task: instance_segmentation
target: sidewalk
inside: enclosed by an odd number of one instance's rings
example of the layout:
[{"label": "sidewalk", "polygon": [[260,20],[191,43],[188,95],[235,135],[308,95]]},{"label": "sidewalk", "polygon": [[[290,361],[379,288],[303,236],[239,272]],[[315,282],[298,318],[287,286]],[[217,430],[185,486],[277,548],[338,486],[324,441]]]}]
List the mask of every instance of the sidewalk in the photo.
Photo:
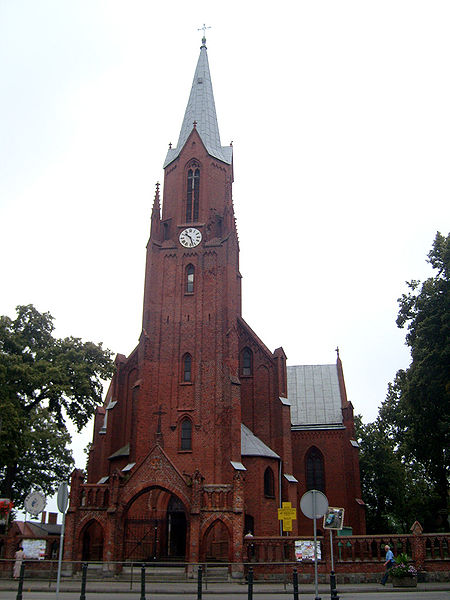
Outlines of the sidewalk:
[{"label": "sidewalk", "polygon": [[[442,598],[450,597],[450,583],[442,582],[438,583],[419,583],[416,588],[394,588],[389,583],[384,587],[377,583],[355,584],[337,584],[338,594],[373,593],[382,594],[386,598],[395,593],[436,592],[448,592]],[[146,594],[148,598],[155,595],[182,596],[197,597],[197,581],[190,582],[169,582],[165,583],[157,582],[146,582]],[[86,595],[99,594],[107,594],[136,595],[140,593],[140,584],[136,580],[131,587],[130,582],[112,580],[108,581],[88,581],[86,587]],[[247,596],[248,588],[246,583],[209,583],[202,588],[202,595],[224,595]],[[263,583],[255,582],[253,586],[254,596],[263,595],[293,595],[293,588],[291,583],[285,585],[281,583]],[[25,579],[23,587],[24,595],[31,592],[55,593],[56,581],[50,582],[36,579],[30,580]],[[62,580],[60,584],[60,593],[80,593],[81,581],[68,581]],[[5,597],[1,592],[7,591],[12,592],[17,591],[18,582],[10,579],[6,580],[0,580],[0,599]],[[299,584],[299,596],[314,595],[315,589],[314,584]],[[319,584],[319,594],[324,598],[330,596],[330,584]]]}]

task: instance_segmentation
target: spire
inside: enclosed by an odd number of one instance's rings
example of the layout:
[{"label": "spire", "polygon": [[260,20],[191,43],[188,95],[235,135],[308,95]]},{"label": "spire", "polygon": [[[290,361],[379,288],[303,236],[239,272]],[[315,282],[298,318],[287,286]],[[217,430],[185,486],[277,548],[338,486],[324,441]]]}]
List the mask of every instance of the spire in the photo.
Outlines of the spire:
[{"label": "spire", "polygon": [[341,405],[344,409],[349,403],[347,396],[345,383],[342,363],[339,352],[339,347],[336,348],[337,355],[337,359],[336,363],[341,399]]},{"label": "spire", "polygon": [[160,232],[160,194],[159,190],[160,186],[159,181],[156,185],[155,193],[151,215],[150,239],[158,239]]},{"label": "spire", "polygon": [[164,165],[164,167],[178,157],[194,126],[199,134],[209,154],[214,157],[228,164],[232,163],[232,150],[230,146],[222,147],[221,145],[210,72],[205,37],[203,37],[200,49],[200,54],[195,72],[191,90],[176,148],[169,148]]},{"label": "spire", "polygon": [[155,188],[155,193],[153,205],[152,210],[152,215],[160,217],[160,191],[159,193],[160,184],[161,183],[157,182]]}]

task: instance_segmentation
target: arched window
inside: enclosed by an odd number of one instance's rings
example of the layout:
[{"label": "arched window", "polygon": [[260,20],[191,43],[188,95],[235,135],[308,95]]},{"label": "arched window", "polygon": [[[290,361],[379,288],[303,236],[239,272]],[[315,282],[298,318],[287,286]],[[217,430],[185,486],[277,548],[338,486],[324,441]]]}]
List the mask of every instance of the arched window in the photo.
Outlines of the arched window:
[{"label": "arched window", "polygon": [[245,348],[242,352],[242,361],[241,372],[243,376],[251,376],[252,374],[252,352],[249,348]]},{"label": "arched window", "polygon": [[186,382],[191,382],[192,380],[192,359],[191,355],[188,353],[184,355],[183,362],[183,381]]},{"label": "arched window", "polygon": [[199,167],[194,169],[189,169],[187,179],[187,191],[186,214],[186,222],[198,221],[199,211],[199,193],[200,171]]},{"label": "arched window", "polygon": [[274,475],[272,469],[269,467],[267,467],[264,473],[264,495],[267,497],[274,498],[275,496],[274,479]]},{"label": "arched window", "polygon": [[181,450],[192,450],[192,424],[189,418],[184,418],[181,423],[180,449]]},{"label": "arched window", "polygon": [[186,268],[186,275],[185,279],[186,285],[185,290],[186,288],[186,293],[193,293],[194,291],[194,272],[195,270],[193,265],[189,264]]},{"label": "arched window", "polygon": [[306,456],[306,478],[307,490],[315,489],[320,491],[325,492],[324,463],[322,453],[315,447],[311,447]]}]

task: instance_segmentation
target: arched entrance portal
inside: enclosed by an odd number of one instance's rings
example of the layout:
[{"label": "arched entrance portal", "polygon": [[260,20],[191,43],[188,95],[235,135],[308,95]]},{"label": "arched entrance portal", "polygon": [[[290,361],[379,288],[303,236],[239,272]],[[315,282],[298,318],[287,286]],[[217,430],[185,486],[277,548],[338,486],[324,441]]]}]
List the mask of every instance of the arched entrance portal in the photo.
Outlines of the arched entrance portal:
[{"label": "arched entrance portal", "polygon": [[203,555],[207,561],[229,561],[229,538],[230,538],[228,529],[224,523],[220,520],[216,520],[209,528],[205,535],[203,543]]},{"label": "arched entrance portal", "polygon": [[103,561],[103,530],[101,525],[97,521],[93,520],[86,527],[82,535],[82,561]]},{"label": "arched entrance portal", "polygon": [[124,561],[142,561],[146,562],[173,559],[184,559],[186,555],[187,521],[185,507],[179,498],[166,490],[159,488],[153,488],[142,493],[132,501],[125,516],[124,529]]}]

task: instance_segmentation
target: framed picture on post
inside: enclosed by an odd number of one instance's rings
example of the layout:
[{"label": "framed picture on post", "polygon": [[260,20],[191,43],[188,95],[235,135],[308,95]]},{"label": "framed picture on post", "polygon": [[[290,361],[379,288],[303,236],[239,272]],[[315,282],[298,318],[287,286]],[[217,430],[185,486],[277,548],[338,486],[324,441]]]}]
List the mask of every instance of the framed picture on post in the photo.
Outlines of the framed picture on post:
[{"label": "framed picture on post", "polygon": [[323,518],[323,525],[324,529],[328,529],[341,530],[343,526],[344,518],[344,508],[332,507],[328,507],[327,511]]}]

